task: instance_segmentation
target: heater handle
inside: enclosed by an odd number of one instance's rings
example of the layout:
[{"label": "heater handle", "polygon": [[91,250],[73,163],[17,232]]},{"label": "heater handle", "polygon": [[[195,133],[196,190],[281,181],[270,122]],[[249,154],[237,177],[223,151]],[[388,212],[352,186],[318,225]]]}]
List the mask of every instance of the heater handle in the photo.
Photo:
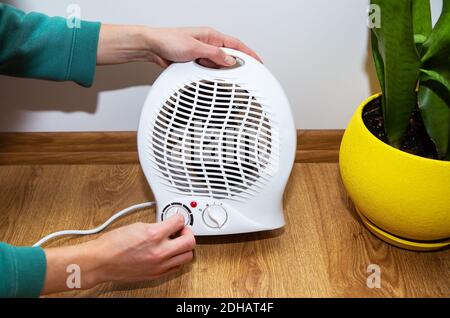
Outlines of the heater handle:
[{"label": "heater handle", "polygon": [[[246,63],[248,65],[254,63],[259,63],[257,60],[243,52],[234,49],[228,48],[221,48],[227,55],[231,55],[232,56],[236,59],[236,63],[234,65],[227,67],[225,66],[218,69],[213,69],[216,70],[230,70],[245,67]],[[199,64],[196,60],[192,62],[199,66],[210,69],[210,68],[204,66]]]},{"label": "heater handle", "polygon": [[247,63],[258,62],[257,60],[250,56],[245,53],[244,52],[229,48],[222,48],[222,49],[225,53],[234,57],[241,60],[244,64]]},{"label": "heater handle", "polygon": [[[254,65],[261,66],[262,63],[253,57],[241,51],[235,49],[227,48],[222,48],[223,51],[227,54],[233,56],[238,59],[237,60],[237,64],[238,63],[240,62],[239,66],[241,67],[245,67],[245,65]],[[231,66],[231,68],[236,68],[236,66]]]}]

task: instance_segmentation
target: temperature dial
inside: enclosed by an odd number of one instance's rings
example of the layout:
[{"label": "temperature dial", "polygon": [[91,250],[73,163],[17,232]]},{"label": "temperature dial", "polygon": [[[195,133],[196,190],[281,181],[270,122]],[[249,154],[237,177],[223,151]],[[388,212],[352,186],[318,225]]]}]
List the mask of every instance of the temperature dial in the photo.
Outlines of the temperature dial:
[{"label": "temperature dial", "polygon": [[208,226],[212,228],[222,228],[225,223],[226,223],[228,219],[228,215],[226,210],[220,205],[214,204],[211,205],[207,207],[206,207],[203,213],[203,220],[207,226]]},{"label": "temperature dial", "polygon": [[164,208],[162,215],[162,220],[163,220],[167,219],[176,214],[180,214],[184,217],[185,223],[185,225],[192,225],[192,215],[188,207],[183,204],[177,203],[173,203],[168,205]]}]

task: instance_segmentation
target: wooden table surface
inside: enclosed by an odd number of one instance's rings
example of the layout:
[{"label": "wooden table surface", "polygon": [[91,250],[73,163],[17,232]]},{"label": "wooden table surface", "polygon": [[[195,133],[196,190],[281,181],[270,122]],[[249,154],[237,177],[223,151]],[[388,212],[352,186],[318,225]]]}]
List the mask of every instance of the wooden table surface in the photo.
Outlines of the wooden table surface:
[{"label": "wooden table surface", "polygon": [[[337,163],[301,163],[295,165],[285,195],[285,213],[287,225],[284,229],[271,232],[219,237],[199,238],[194,262],[178,273],[155,281],[136,284],[103,284],[91,290],[68,292],[55,296],[70,297],[76,296],[89,297],[331,297],[360,297],[391,296],[396,297],[439,296],[450,297],[450,250],[428,253],[410,252],[393,247],[372,236],[360,223],[342,187]],[[152,195],[138,164],[118,165],[33,165],[0,166],[0,240],[17,245],[31,245],[46,234],[59,230],[91,228],[102,223],[115,212],[132,204],[152,200]],[[148,209],[123,218],[112,226],[113,228],[136,221],[154,222],[154,209]],[[367,268],[371,264],[378,264],[381,270],[381,289],[371,289],[366,286]],[[64,238],[51,242],[48,246],[56,246],[77,243],[94,237]]]}]

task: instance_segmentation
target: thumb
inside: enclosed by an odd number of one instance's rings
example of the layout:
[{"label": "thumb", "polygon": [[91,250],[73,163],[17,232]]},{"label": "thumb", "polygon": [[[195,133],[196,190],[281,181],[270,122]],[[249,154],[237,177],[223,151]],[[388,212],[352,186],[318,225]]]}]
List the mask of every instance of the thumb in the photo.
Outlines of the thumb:
[{"label": "thumb", "polygon": [[198,58],[205,58],[210,60],[216,64],[222,66],[233,66],[236,62],[235,58],[231,56],[226,54],[221,48],[216,46],[210,45],[200,42],[199,54]]},{"label": "thumb", "polygon": [[174,234],[181,230],[185,227],[185,221],[184,217],[180,214],[175,214],[157,225],[161,226],[160,227],[162,231],[165,236],[169,236]]}]

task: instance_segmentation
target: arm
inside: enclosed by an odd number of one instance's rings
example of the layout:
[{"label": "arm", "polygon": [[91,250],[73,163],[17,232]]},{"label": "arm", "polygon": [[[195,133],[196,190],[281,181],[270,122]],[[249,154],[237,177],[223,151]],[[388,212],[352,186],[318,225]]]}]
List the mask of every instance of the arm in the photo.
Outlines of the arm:
[{"label": "arm", "polygon": [[184,62],[199,59],[202,64],[212,67],[219,66],[232,66],[236,61],[231,57],[226,55],[219,47],[226,47],[236,49],[246,53],[260,61],[261,60],[254,51],[250,49],[238,39],[221,33],[208,27],[167,29],[142,26],[108,25],[103,24],[100,31],[100,36],[97,55],[97,63],[101,65],[108,64],[115,64],[139,61],[147,61],[155,63],[163,67],[167,67],[171,62]]},{"label": "arm", "polygon": [[14,247],[4,243],[0,243],[0,298],[9,297],[35,297],[44,294],[73,290],[73,286],[67,284],[72,274],[70,265],[78,265],[80,270],[79,277],[80,289],[89,289],[101,283],[110,281],[133,282],[153,279],[172,271],[176,270],[193,259],[193,250],[195,246],[195,239],[190,229],[184,226],[184,218],[180,216],[175,216],[163,222],[152,224],[138,223],[123,227],[109,232],[94,240],[78,245],[54,248],[26,247]]},{"label": "arm", "polygon": [[0,3],[0,74],[12,76],[46,79],[60,81],[73,81],[84,86],[91,86],[95,71],[97,46],[100,27],[100,23],[81,21],[80,28],[68,28],[66,19],[59,17],[49,17],[43,14],[32,12],[27,14],[11,6]]},{"label": "arm", "polygon": [[163,67],[167,66],[172,62],[182,62],[197,59],[206,66],[229,66],[235,63],[234,59],[223,52],[219,47],[227,47],[240,50],[260,60],[258,56],[239,40],[207,27],[197,28],[162,29],[139,26],[117,25],[102,25],[96,22],[80,21],[80,28],[71,28],[67,26],[67,20],[61,17],[49,17],[43,14],[34,12],[27,14],[11,6],[4,4],[0,4],[0,74],[12,76],[47,79],[58,81],[73,81],[83,86],[90,87],[93,82],[95,71],[95,65],[116,64],[140,61],[154,62]]},{"label": "arm", "polygon": [[[86,87],[92,84],[96,65],[117,64],[138,61],[149,61],[165,67],[171,63],[199,59],[203,65],[212,67],[234,65],[234,59],[223,52],[219,47],[228,47],[240,50],[260,60],[256,54],[237,39],[208,28],[159,29],[142,26],[110,25],[82,21],[80,29],[69,29],[64,18],[52,18],[36,13],[26,14],[10,6],[0,4],[0,74],[56,80],[72,80]],[[136,281],[152,279],[171,271],[192,260],[195,240],[191,231],[183,225],[183,218],[174,217],[160,224],[135,224],[112,231],[95,240],[80,245],[50,249],[12,247],[5,244],[0,244],[0,296],[37,296],[40,292],[45,294],[60,291],[68,290],[66,282],[68,275],[67,266],[73,264],[80,266],[81,272],[81,288],[90,288],[105,281]],[[20,280],[12,281],[17,278],[8,273],[18,273]],[[175,233],[179,234],[177,238],[172,238]]]},{"label": "arm", "polygon": [[193,257],[193,250],[195,246],[195,239],[190,229],[184,226],[184,219],[180,216],[175,216],[161,223],[151,224],[137,223],[114,230],[103,235],[97,239],[79,245],[56,248],[45,248],[47,270],[42,294],[71,290],[66,283],[69,277],[68,266],[74,264],[78,265],[80,269],[80,279],[81,289],[89,289],[101,283],[111,281],[130,282],[150,280],[177,269],[184,264],[191,261]]}]

